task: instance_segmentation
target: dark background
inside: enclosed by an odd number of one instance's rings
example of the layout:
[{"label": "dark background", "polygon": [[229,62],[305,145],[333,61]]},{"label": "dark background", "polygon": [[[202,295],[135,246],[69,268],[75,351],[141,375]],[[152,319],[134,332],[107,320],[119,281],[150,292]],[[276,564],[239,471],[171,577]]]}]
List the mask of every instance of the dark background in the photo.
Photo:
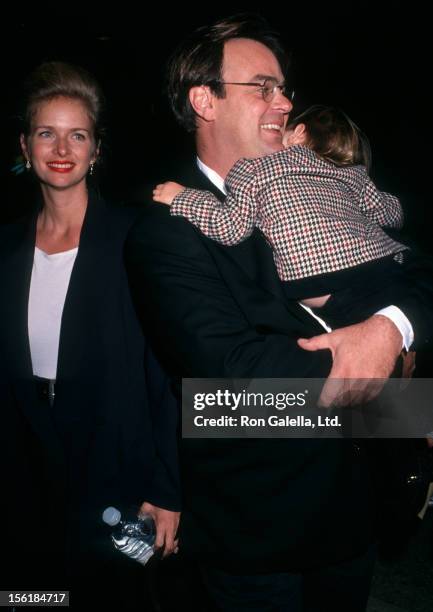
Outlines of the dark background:
[{"label": "dark background", "polygon": [[136,198],[144,184],[163,178],[170,159],[180,156],[187,158],[193,153],[192,141],[174,122],[163,92],[165,63],[171,51],[187,32],[216,18],[246,10],[257,10],[279,31],[294,57],[296,99],[295,112],[313,103],[335,104],[343,108],[370,138],[373,151],[373,177],[381,188],[395,193],[401,198],[406,215],[404,238],[414,240],[426,250],[433,251],[430,229],[433,219],[430,201],[431,96],[430,91],[431,35],[426,14],[414,2],[403,11],[394,4],[381,6],[381,16],[374,5],[361,3],[340,8],[332,4],[319,9],[309,4],[283,6],[218,4],[218,9],[186,6],[177,8],[159,3],[146,10],[145,5],[131,6],[122,2],[112,9],[96,5],[71,5],[60,10],[44,4],[3,19],[0,52],[2,95],[0,101],[5,122],[0,157],[0,176],[1,186],[0,219],[5,220],[16,215],[29,204],[23,196],[29,177],[15,177],[10,170],[18,153],[18,124],[15,119],[19,100],[19,86],[25,76],[42,60],[59,59],[83,65],[98,78],[106,94],[108,133],[98,179],[105,195],[123,199]]},{"label": "dark background", "polygon": [[[95,75],[104,89],[108,103],[107,114],[108,136],[104,145],[102,165],[99,170],[99,180],[103,194],[124,200],[137,195],[145,184],[164,177],[164,170],[172,158],[193,155],[193,143],[173,121],[163,90],[164,67],[169,54],[186,33],[217,18],[247,10],[257,10],[279,31],[294,57],[296,97],[295,113],[314,103],[339,105],[369,136],[373,152],[372,176],[381,189],[390,191],[401,198],[406,217],[403,240],[413,241],[433,254],[431,191],[432,105],[431,88],[432,36],[431,19],[420,3],[345,3],[341,6],[323,1],[320,9],[311,2],[270,2],[236,4],[210,3],[170,5],[154,0],[152,5],[120,3],[110,10],[105,3],[99,6],[89,0],[87,4],[70,3],[62,10],[45,2],[31,8],[23,3],[14,8],[9,1],[3,8],[0,23],[0,109],[3,120],[0,150],[0,222],[17,216],[32,204],[29,176],[13,176],[11,169],[19,152],[16,115],[19,104],[19,86],[25,76],[42,61],[58,59],[82,65]],[[428,566],[417,551],[405,572],[397,564],[394,576],[386,568],[375,582],[374,603],[384,600],[415,610],[422,607],[422,582],[429,585]],[[420,373],[431,377],[433,361],[431,355],[421,362]],[[425,530],[422,544],[426,546],[431,535]],[[426,610],[431,606],[431,596],[425,596]]]}]

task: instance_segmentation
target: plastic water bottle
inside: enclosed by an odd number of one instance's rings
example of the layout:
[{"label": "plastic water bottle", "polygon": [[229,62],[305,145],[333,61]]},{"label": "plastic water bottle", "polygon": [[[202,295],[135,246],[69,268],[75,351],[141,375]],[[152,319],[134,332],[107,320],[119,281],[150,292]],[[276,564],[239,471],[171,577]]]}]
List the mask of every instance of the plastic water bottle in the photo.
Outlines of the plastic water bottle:
[{"label": "plastic water bottle", "polygon": [[132,513],[123,519],[120,511],[113,507],[107,507],[104,511],[102,517],[103,521],[114,528],[111,538],[115,547],[120,551],[143,565],[145,565],[154,554],[154,544],[156,533],[155,524],[152,517],[148,514],[141,514],[137,515]]}]

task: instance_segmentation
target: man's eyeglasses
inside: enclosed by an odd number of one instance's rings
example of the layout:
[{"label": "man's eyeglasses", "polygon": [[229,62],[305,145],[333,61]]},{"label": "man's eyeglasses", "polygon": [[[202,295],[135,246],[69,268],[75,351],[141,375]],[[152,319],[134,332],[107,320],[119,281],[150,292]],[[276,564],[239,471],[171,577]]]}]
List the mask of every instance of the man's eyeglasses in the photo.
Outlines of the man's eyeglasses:
[{"label": "man's eyeglasses", "polygon": [[218,80],[214,82],[224,85],[235,85],[255,87],[259,89],[265,102],[271,102],[274,98],[278,89],[286,98],[288,98],[291,102],[294,99],[295,91],[287,88],[288,86],[279,84],[277,80],[272,78],[267,78],[262,83],[258,82],[229,82]]}]

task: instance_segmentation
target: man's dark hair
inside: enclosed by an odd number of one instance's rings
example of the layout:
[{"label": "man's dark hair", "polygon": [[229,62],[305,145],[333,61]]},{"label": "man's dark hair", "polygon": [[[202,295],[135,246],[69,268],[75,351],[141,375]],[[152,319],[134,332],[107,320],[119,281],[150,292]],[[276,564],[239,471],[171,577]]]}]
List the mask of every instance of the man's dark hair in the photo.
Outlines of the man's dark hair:
[{"label": "man's dark hair", "polygon": [[367,137],[349,117],[340,109],[333,107],[321,105],[314,105],[287,123],[286,129],[290,130],[301,124],[305,124],[306,136],[306,144],[322,158],[338,166],[357,165],[364,165],[369,170],[371,163],[371,150]]},{"label": "man's dark hair", "polygon": [[286,74],[288,67],[288,58],[280,42],[277,34],[261,16],[253,14],[240,14],[220,20],[211,25],[198,28],[192,35],[184,40],[173,53],[168,65],[168,93],[172,109],[179,123],[188,131],[196,131],[196,114],[189,101],[189,92],[192,87],[203,85],[209,86],[214,94],[220,98],[225,98],[225,86],[221,84],[224,44],[231,39],[240,38],[248,38],[261,43],[270,49],[274,54],[284,74]]}]

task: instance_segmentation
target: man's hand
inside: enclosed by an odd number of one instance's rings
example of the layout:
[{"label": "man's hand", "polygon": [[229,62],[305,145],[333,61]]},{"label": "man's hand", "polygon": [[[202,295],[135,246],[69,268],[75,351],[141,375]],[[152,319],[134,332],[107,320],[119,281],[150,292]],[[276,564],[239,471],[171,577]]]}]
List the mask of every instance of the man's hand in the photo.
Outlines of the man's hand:
[{"label": "man's hand", "polygon": [[164,183],[157,185],[153,191],[153,200],[160,203],[171,205],[174,199],[179,193],[185,189],[185,187],[179,184],[174,182],[169,181]]},{"label": "man's hand", "polygon": [[178,542],[175,538],[179,522],[180,514],[179,512],[170,511],[156,506],[148,502],[145,502],[141,505],[139,513],[146,513],[151,515],[155,522],[156,530],[155,548],[163,548],[163,557],[165,557],[172,553],[177,551]]},{"label": "man's hand", "polygon": [[364,322],[343,328],[308,339],[299,339],[298,343],[301,348],[312,351],[327,349],[331,351],[333,359],[333,366],[319,398],[319,404],[325,407],[334,406],[353,405],[372,400],[379,394],[393,370],[397,359],[402,349],[402,335],[391,320],[381,315],[374,315]]}]

